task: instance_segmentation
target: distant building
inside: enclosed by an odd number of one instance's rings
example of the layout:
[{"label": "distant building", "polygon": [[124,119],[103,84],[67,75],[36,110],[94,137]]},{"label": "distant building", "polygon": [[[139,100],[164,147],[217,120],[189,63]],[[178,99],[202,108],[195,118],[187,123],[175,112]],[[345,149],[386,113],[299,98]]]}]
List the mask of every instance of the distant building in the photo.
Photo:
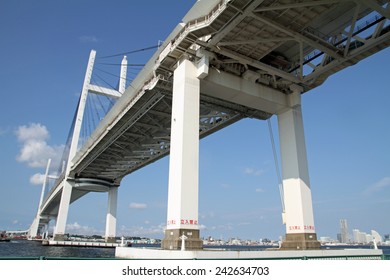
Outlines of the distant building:
[{"label": "distant building", "polygon": [[356,229],[354,229],[353,232],[353,240],[355,243],[362,244],[367,244],[372,242],[375,240],[376,243],[379,244],[383,242],[383,240],[379,233],[374,230],[371,230],[371,234],[367,234],[366,232],[361,232],[360,230]]},{"label": "distant building", "polygon": [[365,244],[367,243],[367,233],[365,232],[359,232],[358,243]]},{"label": "distant building", "polygon": [[338,240],[342,243],[349,243],[350,239],[349,238],[348,228],[347,221],[346,219],[341,219],[340,222],[341,236],[341,240]]},{"label": "distant building", "polygon": [[329,243],[333,241],[330,237],[320,237],[320,242],[323,243]]},{"label": "distant building", "polygon": [[359,231],[361,230],[355,229],[353,231],[353,239],[354,243],[362,244],[366,244],[367,242],[367,234],[364,232]]},{"label": "distant building", "polygon": [[360,243],[359,241],[360,239],[360,235],[359,237],[360,231],[357,229],[353,229],[353,239],[354,243]]},{"label": "distant building", "polygon": [[384,244],[386,245],[390,245],[390,234],[385,234],[384,237]]},{"label": "distant building", "polygon": [[324,245],[329,244],[335,244],[340,243],[340,241],[336,239],[336,240],[333,238],[326,236],[324,237],[320,237],[319,239],[320,243]]},{"label": "distant building", "polygon": [[381,243],[383,242],[382,238],[380,234],[374,230],[371,230],[371,234],[376,243]]}]

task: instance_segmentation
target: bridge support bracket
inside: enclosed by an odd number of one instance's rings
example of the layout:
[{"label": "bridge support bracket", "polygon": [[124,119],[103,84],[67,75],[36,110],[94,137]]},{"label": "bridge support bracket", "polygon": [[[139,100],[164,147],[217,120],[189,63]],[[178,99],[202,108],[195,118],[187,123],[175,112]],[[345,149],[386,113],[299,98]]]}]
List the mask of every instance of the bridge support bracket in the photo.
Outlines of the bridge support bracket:
[{"label": "bridge support bracket", "polygon": [[286,234],[286,238],[285,239],[282,243],[280,250],[317,250],[321,249],[321,245],[319,241],[318,242],[316,233],[289,233],[291,234]]},{"label": "bridge support bracket", "polygon": [[182,241],[183,240],[179,238],[184,234],[187,238],[185,241],[185,250],[203,250],[203,242],[200,238],[200,231],[196,229],[167,229],[165,232],[165,237],[162,241],[161,248],[165,250],[181,250]]},{"label": "bridge support bracket", "polygon": [[64,234],[55,234],[53,238],[54,241],[65,241],[66,239]]}]

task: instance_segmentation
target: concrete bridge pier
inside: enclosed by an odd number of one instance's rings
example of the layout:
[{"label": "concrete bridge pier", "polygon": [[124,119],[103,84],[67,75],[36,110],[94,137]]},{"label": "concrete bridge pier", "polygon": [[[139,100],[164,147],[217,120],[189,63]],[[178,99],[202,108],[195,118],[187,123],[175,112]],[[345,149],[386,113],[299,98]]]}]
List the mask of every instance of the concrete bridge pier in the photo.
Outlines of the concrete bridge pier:
[{"label": "concrete bridge pier", "polygon": [[278,114],[278,122],[280,143],[282,166],[283,187],[285,211],[283,219],[286,226],[286,237],[281,248],[283,250],[296,250],[319,249],[320,247],[315,231],[309,175],[303,125],[301,105],[301,91],[300,87],[296,86],[292,88],[293,93],[287,96],[290,108]]},{"label": "concrete bridge pier", "polygon": [[105,240],[108,243],[115,243],[116,241],[116,221],[117,209],[117,205],[118,187],[110,187],[109,191],[108,192],[108,203],[106,219]]},{"label": "concrete bridge pier", "polygon": [[56,224],[53,235],[53,239],[56,241],[63,241],[65,238],[65,233],[68,213],[70,204],[72,191],[74,183],[68,180],[65,180],[62,192],[61,199],[59,206],[58,214],[56,220]]},{"label": "concrete bridge pier", "polygon": [[36,238],[39,234],[39,217],[35,217],[29,229],[28,236],[28,238],[32,239]]},{"label": "concrete bridge pier", "polygon": [[198,215],[198,199],[199,131],[200,82],[197,75],[197,66],[189,60],[183,60],[174,72],[171,131],[171,139],[169,173],[168,202],[167,217],[167,225],[164,238],[161,245],[162,249],[173,250],[177,250],[181,249],[182,240],[180,239],[183,235],[187,237],[185,244],[186,250],[193,250],[202,249],[203,243],[200,238]]},{"label": "concrete bridge pier", "polygon": [[118,185],[113,185],[109,182],[103,180],[90,178],[78,178],[74,180],[66,180],[62,190],[62,194],[57,217],[56,220],[56,224],[54,232],[54,241],[63,241],[65,233],[68,213],[73,191],[92,192],[108,192],[108,202],[106,218],[105,239],[106,243],[112,243],[116,242],[116,219],[117,207]]}]

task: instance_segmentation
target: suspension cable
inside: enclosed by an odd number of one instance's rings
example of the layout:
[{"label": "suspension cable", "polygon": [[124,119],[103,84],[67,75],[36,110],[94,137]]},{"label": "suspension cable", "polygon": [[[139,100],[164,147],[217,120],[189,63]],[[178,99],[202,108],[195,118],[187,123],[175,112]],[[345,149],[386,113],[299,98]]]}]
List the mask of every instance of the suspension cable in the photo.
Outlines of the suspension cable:
[{"label": "suspension cable", "polygon": [[155,45],[153,46],[152,46],[140,49],[127,52],[120,53],[112,55],[111,55],[100,57],[102,59],[114,57],[121,56],[134,53],[140,52],[152,49],[155,49],[159,47],[159,45]]},{"label": "suspension cable", "polygon": [[99,62],[96,64],[104,65],[117,66],[121,66],[136,67],[142,67],[146,65],[144,64],[131,64],[127,63],[129,64],[113,63],[103,63]]},{"label": "suspension cable", "polygon": [[283,212],[285,212],[284,195],[284,190],[283,183],[279,166],[276,150],[276,149],[271,122],[269,117],[267,120],[269,131],[272,146],[274,161],[277,175],[279,190],[282,207]]},{"label": "suspension cable", "polygon": [[[123,79],[120,75],[114,74],[104,70],[97,67],[93,68],[97,70],[98,70],[106,74],[119,78]],[[126,78],[125,80],[129,82],[132,82],[132,79]],[[98,76],[98,77],[104,81],[101,77]],[[134,74],[133,72],[132,74]]]}]

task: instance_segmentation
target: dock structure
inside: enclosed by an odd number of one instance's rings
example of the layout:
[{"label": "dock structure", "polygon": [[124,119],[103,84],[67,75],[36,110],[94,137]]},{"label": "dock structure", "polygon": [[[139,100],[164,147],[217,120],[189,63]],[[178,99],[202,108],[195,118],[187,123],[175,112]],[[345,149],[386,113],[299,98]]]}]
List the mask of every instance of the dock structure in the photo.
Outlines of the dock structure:
[{"label": "dock structure", "polygon": [[88,241],[70,241],[62,240],[64,241],[48,240],[44,240],[43,242],[42,240],[42,245],[46,246],[50,245],[51,246],[59,246],[80,247],[89,247],[108,248],[113,248],[123,246],[121,243],[112,242],[108,242]]},{"label": "dock structure", "polygon": [[180,250],[171,250],[153,249],[133,248],[117,247],[115,253],[115,258],[131,259],[146,260],[151,259],[168,260],[172,259],[191,260],[237,260],[287,260],[300,259],[304,260],[308,259],[329,260],[338,260],[342,259],[347,260],[381,260],[383,257],[383,251],[376,249],[353,249],[331,250],[275,250],[253,251],[225,250],[209,250],[205,249],[201,250],[190,250],[186,251]]}]

